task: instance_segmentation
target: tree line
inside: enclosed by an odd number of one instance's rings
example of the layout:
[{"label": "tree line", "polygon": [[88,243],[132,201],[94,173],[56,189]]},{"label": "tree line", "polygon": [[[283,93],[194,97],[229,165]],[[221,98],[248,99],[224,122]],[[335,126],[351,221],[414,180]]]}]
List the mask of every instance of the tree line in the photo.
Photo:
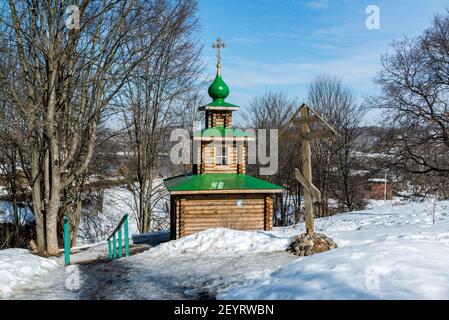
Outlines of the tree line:
[{"label": "tree line", "polygon": [[[73,29],[66,26],[68,4],[58,1],[10,1],[4,5],[0,19],[0,89],[2,149],[13,181],[10,190],[14,195],[19,187],[29,189],[36,226],[37,250],[52,255],[59,253],[58,230],[63,215],[67,214],[70,220],[74,245],[79,224],[84,186],[88,178],[97,144],[98,133],[112,123],[126,119],[126,129],[129,134],[128,145],[133,156],[128,176],[134,192],[139,198],[138,210],[141,232],[148,230],[149,193],[160,136],[167,125],[181,121],[183,102],[192,93],[201,68],[198,57],[202,47],[197,42],[197,2],[188,0],[73,1],[79,10],[79,25]],[[22,180],[19,184],[17,173],[19,167]]]}]

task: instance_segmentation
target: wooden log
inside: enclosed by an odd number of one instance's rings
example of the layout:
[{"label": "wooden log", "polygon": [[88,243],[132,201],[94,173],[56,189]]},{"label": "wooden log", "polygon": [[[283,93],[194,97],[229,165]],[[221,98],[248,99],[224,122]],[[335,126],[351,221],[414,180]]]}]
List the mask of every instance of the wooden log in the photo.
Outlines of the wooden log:
[{"label": "wooden log", "polygon": [[316,201],[320,202],[321,200],[321,193],[312,183],[307,180],[306,179],[296,167],[295,170],[295,177],[301,184],[306,190],[309,193],[313,195],[314,201]]},{"label": "wooden log", "polygon": [[185,198],[181,198],[180,201],[180,230],[181,237],[184,236],[185,230],[185,203],[186,199]]},{"label": "wooden log", "polygon": [[317,116],[313,115],[312,116],[304,117],[300,117],[295,119],[294,121],[297,125],[301,125],[307,123],[307,124],[319,122],[319,118]]},{"label": "wooden log", "polygon": [[[303,175],[306,180],[312,183],[311,151],[310,142],[308,139],[302,141],[301,147],[302,149],[301,151]],[[313,234],[314,230],[313,211],[313,205],[312,194],[306,190],[304,190],[305,205],[306,227],[306,232],[309,234]],[[305,123],[300,126],[300,132],[303,136],[310,133],[310,129],[309,124]],[[303,106],[300,110],[301,116],[305,118],[309,116],[309,110],[307,106]]]},{"label": "wooden log", "polygon": [[234,223],[239,223],[253,225],[260,225],[263,229],[264,225],[264,221],[261,218],[257,220],[253,219],[254,220],[240,219],[236,220],[234,219],[232,220],[223,218],[223,219],[210,220],[206,221],[196,220],[189,220],[186,226],[186,228],[190,228],[193,226],[197,227],[200,226],[207,226],[209,227],[214,226],[218,226],[222,225],[227,222]]},{"label": "wooden log", "polygon": [[[236,204],[237,198],[230,198],[228,199],[212,199],[208,200],[192,199],[188,199],[186,203],[189,206],[216,206],[229,205]],[[238,200],[242,200],[244,206],[249,205],[263,205],[264,203],[264,199],[252,199],[244,198],[242,195],[242,198],[238,198]]]}]

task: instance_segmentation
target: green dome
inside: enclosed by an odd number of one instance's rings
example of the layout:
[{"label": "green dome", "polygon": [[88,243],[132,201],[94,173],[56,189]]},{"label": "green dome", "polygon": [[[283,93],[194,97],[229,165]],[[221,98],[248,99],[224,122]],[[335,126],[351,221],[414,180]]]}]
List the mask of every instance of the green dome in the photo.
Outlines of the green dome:
[{"label": "green dome", "polygon": [[229,95],[229,88],[223,80],[220,74],[217,74],[216,78],[210,86],[208,90],[209,95],[214,101],[218,99],[223,100]]}]

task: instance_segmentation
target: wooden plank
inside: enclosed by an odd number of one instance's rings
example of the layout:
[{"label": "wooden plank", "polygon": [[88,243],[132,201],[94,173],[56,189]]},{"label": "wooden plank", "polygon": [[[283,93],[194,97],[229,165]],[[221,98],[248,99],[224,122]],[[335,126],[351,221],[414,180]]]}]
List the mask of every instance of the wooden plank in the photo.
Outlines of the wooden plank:
[{"label": "wooden plank", "polygon": [[245,190],[207,190],[185,191],[172,191],[171,194],[174,195],[184,195],[203,194],[238,194],[265,193],[281,193],[284,191],[281,189],[247,189]]},{"label": "wooden plank", "polygon": [[264,195],[260,194],[239,194],[237,193],[233,195],[227,194],[217,194],[206,198],[202,195],[190,195],[187,199],[188,201],[197,200],[202,201],[206,201],[215,200],[213,201],[224,200],[240,199],[255,200],[264,201]]},{"label": "wooden plank", "polygon": [[[195,227],[204,227],[219,226],[228,221],[226,220],[228,219],[221,219],[209,220],[205,221],[197,220],[188,220],[187,225],[186,223],[186,228],[190,229]],[[255,225],[259,226],[264,227],[264,222],[261,216],[259,219],[254,219],[250,220],[248,219],[228,220],[231,222],[240,223],[244,223],[250,225]]]},{"label": "wooden plank", "polygon": [[241,211],[246,210],[258,209],[262,209],[264,208],[264,204],[259,204],[247,205],[242,207],[238,207],[234,204],[223,204],[220,206],[201,206],[203,207],[196,205],[189,205],[186,207],[190,210],[202,211],[215,210],[222,210],[225,208],[228,210],[232,210],[237,209]]},{"label": "wooden plank", "polygon": [[198,220],[196,221],[189,221],[186,226],[187,229],[196,229],[203,228],[218,227],[222,226],[227,223],[243,224],[264,229],[264,222],[262,218],[262,217],[258,220],[243,220],[219,219],[212,221],[212,220],[204,222]]},{"label": "wooden plank", "polygon": [[342,136],[336,131],[334,127],[329,124],[319,113],[308,106],[304,104],[303,108],[307,108],[308,110],[312,111],[313,114],[319,118],[320,122],[326,126],[330,131],[332,131],[335,136],[340,137]]},{"label": "wooden plank", "polygon": [[301,125],[305,123],[311,124],[309,123],[315,123],[320,121],[318,117],[314,115],[312,116],[304,117],[300,117],[293,120],[294,123],[298,125]]},{"label": "wooden plank", "polygon": [[312,183],[307,180],[306,179],[296,167],[295,170],[295,177],[301,184],[306,190],[308,192],[312,194],[312,195],[315,199],[315,201],[321,201],[321,193]]},{"label": "wooden plank", "polygon": [[[197,200],[191,199],[193,200],[187,200],[187,206],[201,206],[205,207],[210,206],[234,205],[236,205],[236,202],[237,198],[232,198],[228,199],[212,199],[208,201],[209,200]],[[260,199],[254,199],[246,198],[246,199],[242,197],[241,200],[243,200],[243,206],[245,207],[248,205],[263,205],[264,201]]]},{"label": "wooden plank", "polygon": [[185,203],[186,199],[185,198],[181,198],[180,201],[180,235],[181,237],[184,236],[185,230]]}]

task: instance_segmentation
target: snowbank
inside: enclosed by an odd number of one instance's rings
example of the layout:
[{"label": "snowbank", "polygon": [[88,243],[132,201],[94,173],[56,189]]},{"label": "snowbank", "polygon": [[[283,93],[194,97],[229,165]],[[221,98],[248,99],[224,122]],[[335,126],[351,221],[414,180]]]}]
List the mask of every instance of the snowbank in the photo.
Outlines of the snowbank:
[{"label": "snowbank", "polygon": [[258,232],[246,231],[241,231],[222,228],[214,228],[197,233],[177,240],[164,243],[142,254],[159,254],[170,255],[189,254],[193,253],[198,254],[204,253],[213,254],[217,253],[224,254],[233,254],[254,253],[283,251],[287,248],[291,241],[291,236],[277,236],[270,232],[256,231]]},{"label": "snowbank", "polygon": [[35,277],[55,269],[59,266],[55,261],[34,255],[25,249],[7,249],[5,250],[0,250],[0,298],[8,298],[14,288],[25,285]]},{"label": "snowbank", "polygon": [[299,259],[282,267],[267,278],[258,280],[243,286],[234,288],[223,294],[218,296],[219,299],[447,299],[449,295],[449,288],[447,280],[449,276],[449,248],[441,244],[431,244],[414,240],[410,241],[403,241],[375,243],[367,245],[351,246],[304,258]]},{"label": "snowbank", "polygon": [[[331,251],[308,257],[299,258],[295,261],[281,267],[270,275],[248,282],[241,286],[234,286],[218,295],[217,299],[448,299],[449,259],[449,201],[440,201],[434,208],[432,203],[413,203],[398,205],[376,203],[369,209],[316,220],[316,230],[328,235],[336,241],[340,248]],[[278,229],[275,233],[281,236],[283,232],[291,233],[291,230]]]}]

